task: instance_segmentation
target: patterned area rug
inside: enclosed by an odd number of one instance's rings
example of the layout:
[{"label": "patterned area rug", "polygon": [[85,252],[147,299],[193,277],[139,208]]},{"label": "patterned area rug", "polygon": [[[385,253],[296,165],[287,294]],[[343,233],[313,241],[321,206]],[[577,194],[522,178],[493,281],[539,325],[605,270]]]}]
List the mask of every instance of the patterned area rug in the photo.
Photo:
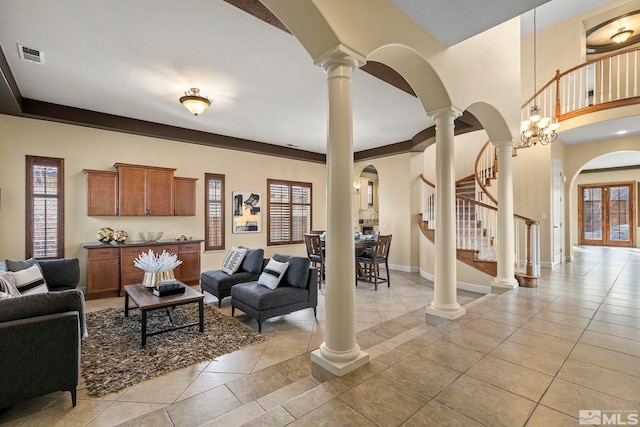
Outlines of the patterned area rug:
[{"label": "patterned area rug", "polygon": [[[196,326],[147,337],[146,348],[141,348],[141,311],[136,309],[129,311],[129,318],[124,318],[124,308],[113,308],[87,313],[87,324],[89,337],[82,341],[81,373],[85,380],[89,396],[97,397],[135,384],[143,380],[202,361],[211,360],[221,355],[238,350],[250,344],[263,341],[264,337],[234,319],[221,314],[211,304],[204,304],[205,330],[202,334]],[[197,322],[198,316],[197,305],[191,304],[172,309],[171,316],[176,325]],[[168,328],[171,324],[165,308],[147,313],[147,333]]]}]

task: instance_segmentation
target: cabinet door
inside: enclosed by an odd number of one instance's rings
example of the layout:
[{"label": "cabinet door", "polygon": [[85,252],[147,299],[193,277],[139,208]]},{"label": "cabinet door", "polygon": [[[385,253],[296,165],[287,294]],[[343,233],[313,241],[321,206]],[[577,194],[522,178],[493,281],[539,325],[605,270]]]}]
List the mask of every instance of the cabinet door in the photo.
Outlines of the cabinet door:
[{"label": "cabinet door", "polygon": [[189,285],[198,285],[201,273],[200,268],[200,253],[201,243],[186,243],[180,244],[179,259],[183,262],[179,267],[178,275],[175,277],[179,280]]},{"label": "cabinet door", "polygon": [[179,216],[196,216],[196,178],[188,178],[174,177],[174,215]]},{"label": "cabinet door", "polygon": [[146,193],[148,169],[145,167],[118,165],[119,189],[119,216],[143,216],[147,215]]},{"label": "cabinet door", "polygon": [[147,178],[147,215],[156,216],[170,216],[174,215],[174,181],[173,170],[149,168]]},{"label": "cabinet door", "polygon": [[87,215],[92,216],[114,216],[118,214],[118,175],[116,172],[89,170],[83,170],[87,175]]},{"label": "cabinet door", "polygon": [[87,288],[87,299],[98,297],[111,296],[116,296],[119,294],[120,286],[119,248],[93,248],[87,250],[87,272],[86,276]]}]

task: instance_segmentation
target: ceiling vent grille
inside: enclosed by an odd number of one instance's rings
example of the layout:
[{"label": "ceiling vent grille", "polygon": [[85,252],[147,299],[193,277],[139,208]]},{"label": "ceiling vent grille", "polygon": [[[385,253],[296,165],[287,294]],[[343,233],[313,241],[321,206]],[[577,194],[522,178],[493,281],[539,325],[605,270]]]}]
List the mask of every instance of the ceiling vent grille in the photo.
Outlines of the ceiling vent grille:
[{"label": "ceiling vent grille", "polygon": [[44,52],[39,50],[18,44],[19,55],[21,59],[32,62],[40,64],[44,64]]}]

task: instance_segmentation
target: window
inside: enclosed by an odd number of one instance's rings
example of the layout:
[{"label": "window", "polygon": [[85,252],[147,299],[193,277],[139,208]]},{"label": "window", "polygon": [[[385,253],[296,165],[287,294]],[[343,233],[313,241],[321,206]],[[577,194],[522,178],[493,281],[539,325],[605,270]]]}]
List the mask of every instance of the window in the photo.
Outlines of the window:
[{"label": "window", "polygon": [[311,228],[312,196],[312,184],[308,183],[272,180],[268,180],[267,208],[268,212],[268,228],[267,245],[295,244],[304,242],[304,234],[309,233]]},{"label": "window", "polygon": [[367,192],[367,202],[369,207],[371,207],[374,205],[374,201],[373,194],[374,188],[373,181],[368,181]]},{"label": "window", "polygon": [[39,259],[64,257],[64,159],[32,156],[26,156],[26,247],[26,258],[33,257]]},{"label": "window", "polygon": [[224,228],[224,215],[225,211],[224,204],[224,175],[205,173],[205,250],[220,250],[225,248]]}]

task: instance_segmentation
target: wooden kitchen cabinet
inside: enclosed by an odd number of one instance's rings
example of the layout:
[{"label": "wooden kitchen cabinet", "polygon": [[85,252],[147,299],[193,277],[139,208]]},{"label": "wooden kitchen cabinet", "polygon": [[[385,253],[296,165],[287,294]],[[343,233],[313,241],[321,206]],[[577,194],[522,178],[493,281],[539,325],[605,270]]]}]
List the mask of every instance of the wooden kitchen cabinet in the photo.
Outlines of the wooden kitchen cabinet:
[{"label": "wooden kitchen cabinet", "polygon": [[99,247],[87,249],[86,298],[90,299],[104,297],[110,297],[119,295],[120,289],[120,248]]},{"label": "wooden kitchen cabinet", "polygon": [[174,173],[175,169],[117,163],[114,166],[118,169],[119,216],[172,216],[174,209]]},{"label": "wooden kitchen cabinet", "polygon": [[181,243],[179,246],[178,256],[182,263],[178,268],[178,274],[175,276],[181,281],[189,285],[196,285],[199,283],[201,271],[200,262],[201,242],[189,242],[187,243]]},{"label": "wooden kitchen cabinet", "polygon": [[87,195],[87,215],[92,216],[114,216],[118,215],[118,176],[117,172],[84,169],[83,171],[87,176],[87,182],[88,186]]},{"label": "wooden kitchen cabinet", "polygon": [[174,215],[179,216],[196,216],[196,184],[197,178],[190,178],[174,177]]}]

